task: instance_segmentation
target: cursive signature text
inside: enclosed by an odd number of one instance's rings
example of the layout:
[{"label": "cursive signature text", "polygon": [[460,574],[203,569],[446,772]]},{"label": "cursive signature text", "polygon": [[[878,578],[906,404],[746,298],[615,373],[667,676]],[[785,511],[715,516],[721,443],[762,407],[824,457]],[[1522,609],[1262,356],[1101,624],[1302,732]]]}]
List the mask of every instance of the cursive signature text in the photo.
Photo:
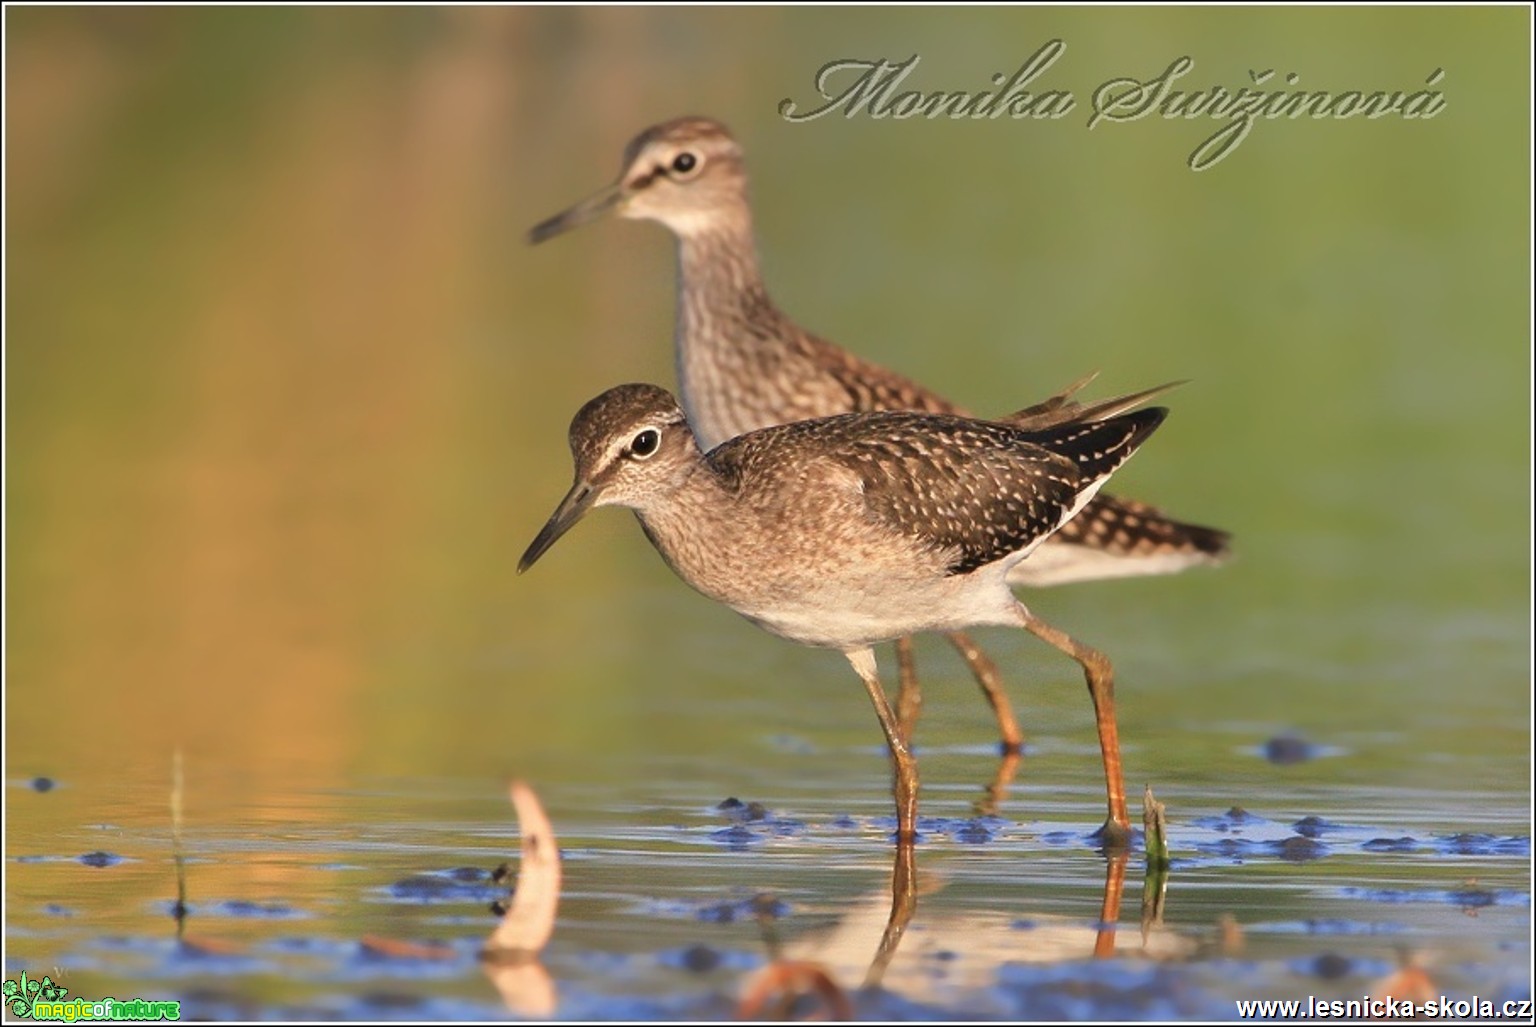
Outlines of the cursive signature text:
[{"label": "cursive signature text", "polygon": [[[1173,60],[1160,72],[1145,78],[1125,75],[1105,81],[1092,92],[1087,128],[1154,117],[1179,121],[1210,120],[1220,125],[1188,155],[1187,164],[1194,171],[1208,170],[1236,151],[1258,121],[1377,119],[1429,120],[1446,109],[1443,68],[1435,68],[1414,91],[1299,89],[1300,75],[1290,71],[1270,89],[1275,70],[1248,71],[1249,83],[1230,89],[1217,85],[1191,90],[1181,84],[1194,70],[1194,58],[1186,55]],[[1066,53],[1066,42],[1054,38],[1039,48],[1010,73],[992,74],[989,88],[978,90],[920,90],[907,85],[921,59],[916,53],[902,61],[846,58],[828,62],[817,71],[814,82],[820,101],[803,109],[794,98],[784,98],[777,107],[783,119],[797,124],[840,113],[846,119],[862,116],[874,119],[1057,120],[1076,110],[1079,101],[1069,88],[1039,88],[1038,82]]]}]

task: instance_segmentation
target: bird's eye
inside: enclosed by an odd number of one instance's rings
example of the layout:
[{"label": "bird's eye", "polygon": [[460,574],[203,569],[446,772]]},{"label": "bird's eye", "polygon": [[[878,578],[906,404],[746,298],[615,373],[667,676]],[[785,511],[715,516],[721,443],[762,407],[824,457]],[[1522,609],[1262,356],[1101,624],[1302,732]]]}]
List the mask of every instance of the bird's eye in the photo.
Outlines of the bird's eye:
[{"label": "bird's eye", "polygon": [[671,164],[672,169],[676,174],[685,175],[693,171],[698,165],[698,159],[693,153],[684,151],[675,156]]},{"label": "bird's eye", "polygon": [[646,459],[655,453],[659,447],[660,435],[658,431],[647,427],[636,435],[630,446],[630,455],[638,459]]}]

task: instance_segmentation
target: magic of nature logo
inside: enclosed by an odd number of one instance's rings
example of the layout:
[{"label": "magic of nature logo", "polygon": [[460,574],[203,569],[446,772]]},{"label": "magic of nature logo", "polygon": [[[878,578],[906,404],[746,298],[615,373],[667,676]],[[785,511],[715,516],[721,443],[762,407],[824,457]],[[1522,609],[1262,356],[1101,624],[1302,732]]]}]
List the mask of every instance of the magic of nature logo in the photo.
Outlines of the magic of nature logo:
[{"label": "magic of nature logo", "polygon": [[69,989],[53,982],[50,976],[31,978],[23,971],[18,980],[7,979],[2,983],[5,1009],[17,1018],[44,1021],[60,1021],[69,1023],[96,1020],[137,1021],[177,1020],[181,1018],[179,1001],[146,1000],[141,998],[122,1000],[109,997],[95,1000],[66,997]]}]

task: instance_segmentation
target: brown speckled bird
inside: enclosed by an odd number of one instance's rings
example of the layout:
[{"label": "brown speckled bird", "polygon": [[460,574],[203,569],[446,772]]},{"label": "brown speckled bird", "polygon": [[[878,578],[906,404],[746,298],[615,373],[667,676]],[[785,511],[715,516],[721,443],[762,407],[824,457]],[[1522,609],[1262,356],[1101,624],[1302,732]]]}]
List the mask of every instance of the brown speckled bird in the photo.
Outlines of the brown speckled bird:
[{"label": "brown speckled bird", "polygon": [[[525,571],[591,507],[628,506],[671,568],[691,586],[782,638],[843,652],[866,685],[891,750],[899,841],[915,838],[918,777],[915,759],[878,681],[872,645],[922,631],[957,631],[975,625],[1013,625],[1039,634],[1039,623],[1010,590],[1011,571],[1080,510],[1164,419],[1161,407],[1123,413],[1151,393],[1090,407],[1036,413],[1033,427],[914,412],[865,412],[804,421],[749,432],[703,453],[676,399],[656,385],[624,385],[589,401],[574,417],[568,436],[575,466],[574,484],[518,563]],[[1113,833],[1116,802],[1124,806],[1116,726],[1108,693],[1095,695]]]}]

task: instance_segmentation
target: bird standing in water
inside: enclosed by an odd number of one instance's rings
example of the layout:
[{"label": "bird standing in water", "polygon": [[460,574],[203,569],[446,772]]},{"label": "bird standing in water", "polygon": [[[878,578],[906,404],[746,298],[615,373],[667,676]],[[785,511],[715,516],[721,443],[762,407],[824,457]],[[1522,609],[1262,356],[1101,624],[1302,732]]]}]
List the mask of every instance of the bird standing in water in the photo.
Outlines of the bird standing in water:
[{"label": "bird standing in water", "polygon": [[[704,453],[673,395],[654,385],[623,385],[605,392],[579,410],[568,432],[576,472],[573,486],[518,563],[522,573],[593,506],[629,506],[669,566],[691,586],[783,638],[842,651],[866,685],[891,751],[900,842],[916,837],[917,765],[877,676],[873,644],[922,631],[955,631],[976,625],[1033,626],[1034,618],[1009,589],[1010,571],[1073,516],[1165,418],[1161,407],[1126,412],[1157,390],[1088,407],[1035,408],[1038,428],[913,412],[871,412],[810,420],[750,432]],[[1106,767],[1118,745],[1112,714],[1099,722]]]}]

